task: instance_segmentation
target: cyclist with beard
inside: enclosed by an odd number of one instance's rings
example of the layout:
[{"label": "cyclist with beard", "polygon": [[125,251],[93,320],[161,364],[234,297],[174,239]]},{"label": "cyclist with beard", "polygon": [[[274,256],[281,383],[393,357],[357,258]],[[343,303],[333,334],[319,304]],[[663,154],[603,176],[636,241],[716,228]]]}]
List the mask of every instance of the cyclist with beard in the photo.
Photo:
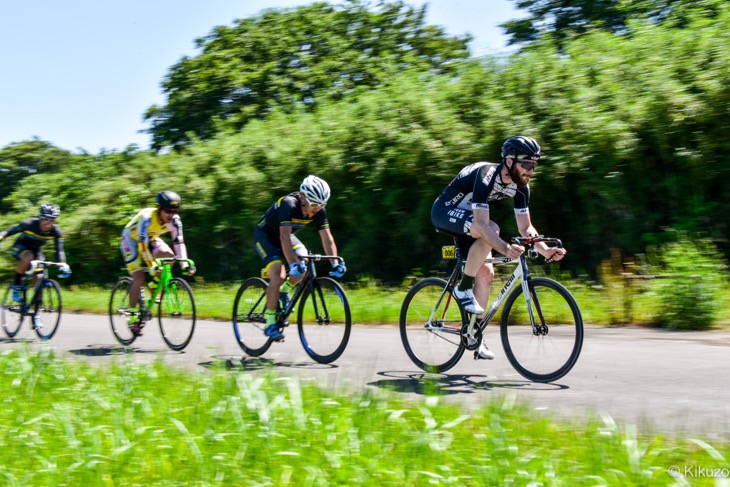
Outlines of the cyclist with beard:
[{"label": "cyclist with beard", "polygon": [[[540,146],[532,137],[516,136],[508,139],[502,144],[502,163],[478,162],[464,167],[442,192],[433,204],[431,218],[436,230],[456,237],[461,255],[466,256],[464,276],[455,288],[455,296],[467,312],[476,314],[478,319],[484,314],[484,306],[488,303],[490,288],[494,275],[493,265],[484,263],[485,259],[490,257],[492,249],[511,259],[517,259],[525,251],[522,246],[508,243],[500,238],[498,225],[490,219],[489,202],[513,197],[516,221],[519,232],[523,237],[539,235],[531,221],[528,206],[530,195],[529,182],[540,156]],[[535,249],[548,259],[561,260],[567,251],[561,248],[549,248],[545,243],[537,243]],[[493,359],[494,355],[482,341],[477,357],[484,359]]]}]

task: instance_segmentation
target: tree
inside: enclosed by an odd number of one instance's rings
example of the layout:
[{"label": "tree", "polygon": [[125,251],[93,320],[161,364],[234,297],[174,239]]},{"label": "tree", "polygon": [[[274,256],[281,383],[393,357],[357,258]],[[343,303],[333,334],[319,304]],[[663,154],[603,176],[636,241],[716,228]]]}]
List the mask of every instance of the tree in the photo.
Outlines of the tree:
[{"label": "tree", "polygon": [[21,181],[27,177],[41,172],[46,173],[56,173],[63,169],[71,156],[68,151],[55,147],[51,143],[37,139],[15,143],[0,149],[0,211],[8,211],[9,207],[8,203],[3,201],[6,197],[12,193]]},{"label": "tree", "polygon": [[201,54],[193,57],[184,57],[170,69],[161,86],[168,99],[164,106],[152,106],[144,116],[152,125],[151,129],[154,149],[185,144],[195,136],[206,140],[226,126],[237,131],[253,119],[263,119],[276,110],[290,111],[298,107],[314,109],[321,100],[347,98],[384,83],[393,74],[411,68],[443,72],[450,71],[455,60],[467,58],[469,37],[447,37],[441,28],[425,25],[426,6],[416,9],[397,1],[392,3],[378,2],[376,10],[370,10],[368,1],[350,0],[343,5],[335,6],[323,2],[293,9],[270,9],[255,17],[237,20],[232,27],[218,26],[208,36],[195,40]]},{"label": "tree", "polygon": [[616,34],[628,32],[628,24],[631,19],[645,18],[657,23],[668,22],[678,27],[684,27],[692,12],[703,12],[707,15],[716,15],[723,0],[513,0],[519,9],[528,11],[529,15],[523,18],[506,22],[500,25],[510,37],[507,44],[532,44],[543,34],[547,34],[554,39],[559,46],[563,46],[569,37],[586,34],[590,29],[597,28]]}]

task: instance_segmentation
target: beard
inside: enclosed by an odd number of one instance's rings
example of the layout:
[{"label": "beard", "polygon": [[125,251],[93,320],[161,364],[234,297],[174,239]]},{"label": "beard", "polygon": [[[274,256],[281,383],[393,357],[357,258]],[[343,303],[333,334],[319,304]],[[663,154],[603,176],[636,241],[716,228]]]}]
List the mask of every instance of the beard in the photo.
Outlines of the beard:
[{"label": "beard", "polygon": [[531,177],[527,174],[520,176],[516,168],[517,162],[513,162],[511,168],[510,166],[509,173],[511,178],[519,188],[524,188],[528,186]]}]

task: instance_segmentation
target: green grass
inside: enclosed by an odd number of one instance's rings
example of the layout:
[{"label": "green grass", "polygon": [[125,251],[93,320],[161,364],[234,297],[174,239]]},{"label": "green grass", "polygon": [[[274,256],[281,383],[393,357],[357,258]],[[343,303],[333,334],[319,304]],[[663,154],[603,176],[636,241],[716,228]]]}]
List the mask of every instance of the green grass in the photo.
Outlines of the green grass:
[{"label": "green grass", "polygon": [[160,363],[143,366],[123,357],[108,367],[92,367],[83,362],[57,359],[50,351],[32,352],[22,349],[0,353],[0,382],[4,403],[0,411],[0,484],[9,486],[110,485],[194,485],[198,486],[307,485],[459,485],[716,485],[713,478],[692,478],[676,483],[666,470],[672,465],[728,469],[730,444],[643,434],[631,425],[616,424],[611,420],[588,419],[570,423],[535,415],[526,404],[515,403],[511,396],[496,397],[469,414],[457,406],[444,404],[437,395],[415,402],[402,401],[390,393],[346,395],[324,392],[313,385],[273,374],[220,368],[196,373],[169,368]]},{"label": "green grass", "polygon": [[[652,323],[662,305],[655,283],[636,284],[631,288],[623,287],[622,283],[610,286],[595,286],[578,280],[570,281],[560,280],[574,296],[580,307],[585,323],[593,325],[644,324]],[[372,281],[345,285],[352,310],[354,324],[398,324],[400,308],[410,285],[386,287]],[[193,284],[198,316],[203,319],[230,320],[235,296],[240,283],[226,284]],[[107,314],[111,288],[85,286],[63,286],[64,309],[68,312],[87,312]],[[717,328],[730,328],[730,316],[722,313],[715,324]],[[730,309],[730,292],[724,291],[720,298],[719,309]],[[492,300],[502,285],[498,279],[492,287]]]}]

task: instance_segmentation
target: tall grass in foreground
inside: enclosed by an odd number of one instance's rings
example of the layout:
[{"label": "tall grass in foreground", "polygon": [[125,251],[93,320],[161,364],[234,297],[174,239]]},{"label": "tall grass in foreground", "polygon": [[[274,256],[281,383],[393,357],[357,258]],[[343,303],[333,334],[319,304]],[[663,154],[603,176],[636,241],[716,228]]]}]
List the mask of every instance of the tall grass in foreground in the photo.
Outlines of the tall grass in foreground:
[{"label": "tall grass in foreground", "polygon": [[730,451],[728,443],[711,445],[701,440],[669,440],[660,436],[642,436],[634,427],[596,421],[576,425],[536,418],[526,406],[505,399],[493,400],[472,414],[442,403],[436,395],[417,402],[400,401],[384,395],[333,395],[294,379],[268,374],[254,375],[240,369],[193,373],[168,368],[160,363],[150,366],[120,360],[108,368],[93,368],[84,363],[59,360],[48,351],[9,350],[0,354],[0,378],[4,403],[0,411],[0,485],[214,485],[381,485],[674,485],[714,485],[715,478],[676,479],[667,474],[668,467],[691,465],[727,470]]}]

